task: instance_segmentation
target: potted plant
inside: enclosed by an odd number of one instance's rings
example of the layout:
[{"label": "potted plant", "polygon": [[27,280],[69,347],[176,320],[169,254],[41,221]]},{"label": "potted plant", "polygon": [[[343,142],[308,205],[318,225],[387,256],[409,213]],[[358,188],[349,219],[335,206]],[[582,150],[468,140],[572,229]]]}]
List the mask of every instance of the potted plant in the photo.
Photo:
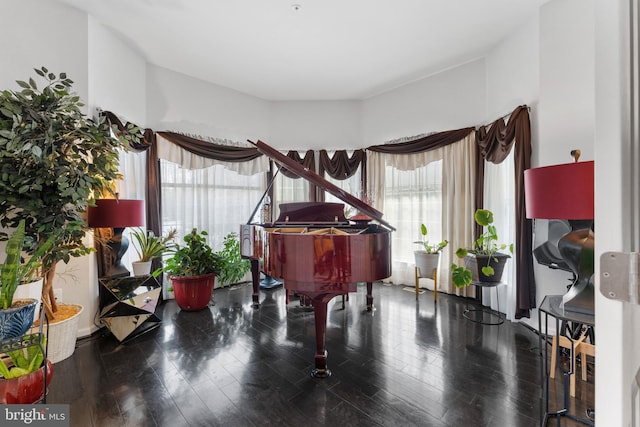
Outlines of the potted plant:
[{"label": "potted plant", "polygon": [[205,231],[198,232],[195,228],[184,237],[184,245],[177,244],[171,256],[165,262],[163,267],[154,271],[154,277],[165,271],[171,280],[176,302],[181,309],[189,311],[197,311],[207,307],[213,292],[215,276],[220,272],[222,261],[220,255],[214,252],[208,244],[205,237],[209,234]]},{"label": "potted plant", "polygon": [[0,404],[32,404],[41,401],[44,397],[45,389],[51,381],[53,370],[53,365],[50,360],[44,361],[44,356],[42,350],[46,345],[45,338],[41,336],[40,344],[34,344],[7,352],[7,357],[0,359],[0,400]]},{"label": "potted plant", "polygon": [[[34,71],[46,82],[41,90],[33,78],[17,82],[21,91],[5,90],[0,92],[0,226],[7,228],[16,228],[21,220],[26,220],[26,250],[31,254],[52,235],[56,236],[53,245],[42,255],[41,260],[44,281],[42,299],[49,321],[54,323],[57,304],[53,294],[53,282],[57,263],[90,253],[93,249],[84,245],[86,223],[82,216],[89,204],[103,193],[118,176],[118,150],[125,147],[124,142],[112,136],[110,127],[103,117],[91,119],[82,112],[84,105],[77,96],[71,92],[73,82],[64,72],[57,75],[43,67]],[[0,237],[7,239],[6,233],[0,233]]]},{"label": "potted plant", "polygon": [[466,286],[470,284],[474,281],[485,282],[499,282],[502,277],[502,273],[506,262],[510,255],[506,253],[499,252],[508,249],[511,254],[513,251],[513,244],[510,245],[498,243],[498,237],[494,222],[493,214],[490,210],[482,209],[477,209],[474,215],[475,220],[477,224],[485,228],[483,232],[474,243],[472,248],[458,248],[455,255],[460,259],[465,259],[465,267],[454,264],[451,265],[452,277],[452,282],[458,287]]},{"label": "potted plant", "polygon": [[44,252],[48,250],[53,243],[54,236],[47,240],[26,263],[22,263],[22,251],[25,239],[25,223],[23,219],[7,241],[5,262],[0,267],[0,340],[17,337],[26,333],[33,323],[35,310],[40,299],[14,299],[15,292],[22,283],[30,280],[38,267],[40,258]]},{"label": "potted plant", "polygon": [[177,233],[177,229],[173,229],[165,236],[156,236],[153,231],[140,228],[134,228],[131,233],[135,241],[134,248],[139,256],[139,260],[132,263],[134,276],[150,275],[151,265],[153,259],[161,257],[164,252],[171,251],[174,245],[173,241]]},{"label": "potted plant", "polygon": [[230,232],[224,238],[223,245],[223,249],[217,252],[220,258],[220,270],[217,276],[217,282],[222,287],[239,282],[250,269],[250,261],[242,258],[240,250],[240,243],[238,233]]},{"label": "potted plant", "polygon": [[414,251],[415,264],[419,271],[419,277],[426,277],[433,278],[433,271],[437,269],[441,250],[448,245],[447,239],[437,243],[430,243],[427,238],[428,232],[427,226],[424,223],[420,225],[421,239],[413,242],[420,245],[421,249]]}]

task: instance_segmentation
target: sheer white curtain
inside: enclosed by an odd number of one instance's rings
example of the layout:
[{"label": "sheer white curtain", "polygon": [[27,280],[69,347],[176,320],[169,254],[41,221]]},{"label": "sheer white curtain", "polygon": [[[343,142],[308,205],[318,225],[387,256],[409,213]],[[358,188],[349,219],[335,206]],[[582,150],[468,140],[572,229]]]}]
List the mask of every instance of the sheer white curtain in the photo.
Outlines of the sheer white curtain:
[{"label": "sheer white curtain", "polygon": [[[146,153],[140,152],[126,151],[122,150],[119,154],[119,172],[122,176],[122,179],[118,181],[117,190],[120,199],[128,199],[145,200],[146,176]],[[129,248],[122,258],[122,262],[129,271],[132,271],[131,262],[139,260],[130,236],[131,228],[126,228],[122,234],[129,239],[130,244]]]},{"label": "sheer white curtain", "polygon": [[273,190],[274,200],[271,201],[272,209],[272,219],[275,221],[279,216],[279,205],[283,203],[288,203],[309,201],[309,183],[306,179],[300,178],[290,178],[279,172],[274,181]]},{"label": "sheer white curtain", "polygon": [[474,239],[475,221],[474,216],[475,210],[476,166],[476,152],[475,133],[472,132],[465,138],[458,142],[444,147],[443,186],[443,234],[449,240],[449,244],[442,253],[439,274],[439,289],[458,295],[471,297],[475,296],[475,288],[471,286],[457,288],[452,284],[450,276],[450,264],[462,262],[455,255],[456,250],[461,247],[470,248]]},{"label": "sheer white curtain", "polygon": [[[514,149],[501,164],[485,163],[484,204],[485,209],[491,210],[494,214],[494,222],[499,238],[499,242],[509,244],[515,241],[515,190]],[[508,319],[512,320],[516,305],[516,274],[515,263],[512,257],[506,264],[502,280],[507,286],[501,286],[496,289],[483,289],[483,303],[497,309],[506,314]],[[499,301],[495,298],[498,293]]]},{"label": "sheer white curtain", "polygon": [[247,222],[253,210],[258,203],[265,187],[265,174],[242,175],[220,164],[200,169],[185,169],[174,163],[161,159],[162,197],[162,223],[164,232],[176,227],[179,241],[194,228],[207,231],[209,244],[216,250],[220,249],[225,235],[231,232],[238,232],[240,224]]},{"label": "sheer white curtain", "polygon": [[392,155],[373,152],[367,152],[368,172],[368,187],[375,207],[384,213],[385,220],[395,227],[396,231],[392,233],[392,276],[386,280],[398,284],[412,285],[414,280],[414,260],[413,251],[419,247],[412,242],[420,239],[420,224],[425,223],[429,230],[428,238],[432,241],[439,241],[443,239],[442,228],[442,149],[410,155]]}]

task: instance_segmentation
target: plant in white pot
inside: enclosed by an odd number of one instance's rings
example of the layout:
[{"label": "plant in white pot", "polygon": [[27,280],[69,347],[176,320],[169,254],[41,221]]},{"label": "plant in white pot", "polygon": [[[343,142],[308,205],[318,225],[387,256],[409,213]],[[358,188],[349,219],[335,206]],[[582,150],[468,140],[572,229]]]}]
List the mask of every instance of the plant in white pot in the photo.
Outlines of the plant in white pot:
[{"label": "plant in white pot", "polygon": [[420,245],[420,249],[414,251],[415,264],[417,269],[416,274],[416,296],[418,291],[418,277],[430,278],[434,280],[437,270],[439,264],[440,254],[443,248],[447,246],[448,242],[447,240],[443,240],[437,243],[431,243],[428,239],[428,228],[423,222],[420,227],[421,239],[413,243]]},{"label": "plant in white pot", "polygon": [[451,267],[452,277],[452,281],[456,287],[462,287],[470,284],[474,281],[485,282],[500,282],[504,266],[510,255],[501,251],[508,250],[511,254],[513,251],[513,244],[508,245],[498,242],[497,228],[493,225],[494,219],[493,213],[489,210],[483,209],[477,209],[474,215],[475,220],[478,225],[485,227],[483,232],[473,244],[473,248],[458,248],[456,252],[457,257],[464,260],[466,266],[460,266],[454,263]]},{"label": "plant in white pot", "polygon": [[174,239],[177,233],[177,229],[172,229],[166,236],[156,236],[153,231],[140,228],[132,229],[131,234],[135,240],[134,247],[139,257],[138,261],[134,261],[132,265],[134,276],[150,275],[151,264],[154,259],[161,257],[163,253],[172,251],[175,246]]}]

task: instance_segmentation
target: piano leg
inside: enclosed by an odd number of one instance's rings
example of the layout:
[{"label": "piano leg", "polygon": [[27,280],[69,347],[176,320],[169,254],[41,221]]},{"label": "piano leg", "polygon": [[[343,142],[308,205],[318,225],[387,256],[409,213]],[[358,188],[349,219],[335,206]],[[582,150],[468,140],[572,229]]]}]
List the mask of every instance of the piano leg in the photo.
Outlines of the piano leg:
[{"label": "piano leg", "polygon": [[316,335],[316,342],[315,367],[311,372],[311,376],[315,378],[326,378],[330,376],[331,372],[327,366],[327,353],[325,345],[327,314],[327,305],[330,300],[340,294],[318,294],[316,295],[309,295],[312,299],[314,311],[314,316]]},{"label": "piano leg", "polygon": [[260,305],[259,301],[260,279],[259,260],[251,257],[250,261],[251,265],[252,283],[253,288],[252,299],[252,306],[257,309]]},{"label": "piano leg", "polygon": [[367,295],[366,297],[367,311],[372,311],[373,309],[373,305],[372,286],[372,282],[367,282],[366,287],[367,285]]}]

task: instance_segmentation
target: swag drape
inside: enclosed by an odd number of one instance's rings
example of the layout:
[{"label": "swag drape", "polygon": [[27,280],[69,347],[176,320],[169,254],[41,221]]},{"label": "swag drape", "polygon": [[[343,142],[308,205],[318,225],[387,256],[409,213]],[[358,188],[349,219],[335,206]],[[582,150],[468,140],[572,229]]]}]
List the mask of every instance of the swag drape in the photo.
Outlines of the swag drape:
[{"label": "swag drape", "polygon": [[501,163],[508,155],[513,148],[514,152],[515,172],[516,232],[515,251],[514,255],[516,266],[516,303],[515,318],[530,317],[530,309],[536,308],[536,292],[533,271],[532,238],[532,221],[526,218],[524,190],[524,170],[530,168],[531,154],[531,135],[529,111],[527,105],[520,105],[510,115],[507,123],[501,118],[486,126],[481,126],[476,133],[476,141],[478,145],[478,183],[476,191],[476,206],[483,206],[484,169],[483,162]]}]

